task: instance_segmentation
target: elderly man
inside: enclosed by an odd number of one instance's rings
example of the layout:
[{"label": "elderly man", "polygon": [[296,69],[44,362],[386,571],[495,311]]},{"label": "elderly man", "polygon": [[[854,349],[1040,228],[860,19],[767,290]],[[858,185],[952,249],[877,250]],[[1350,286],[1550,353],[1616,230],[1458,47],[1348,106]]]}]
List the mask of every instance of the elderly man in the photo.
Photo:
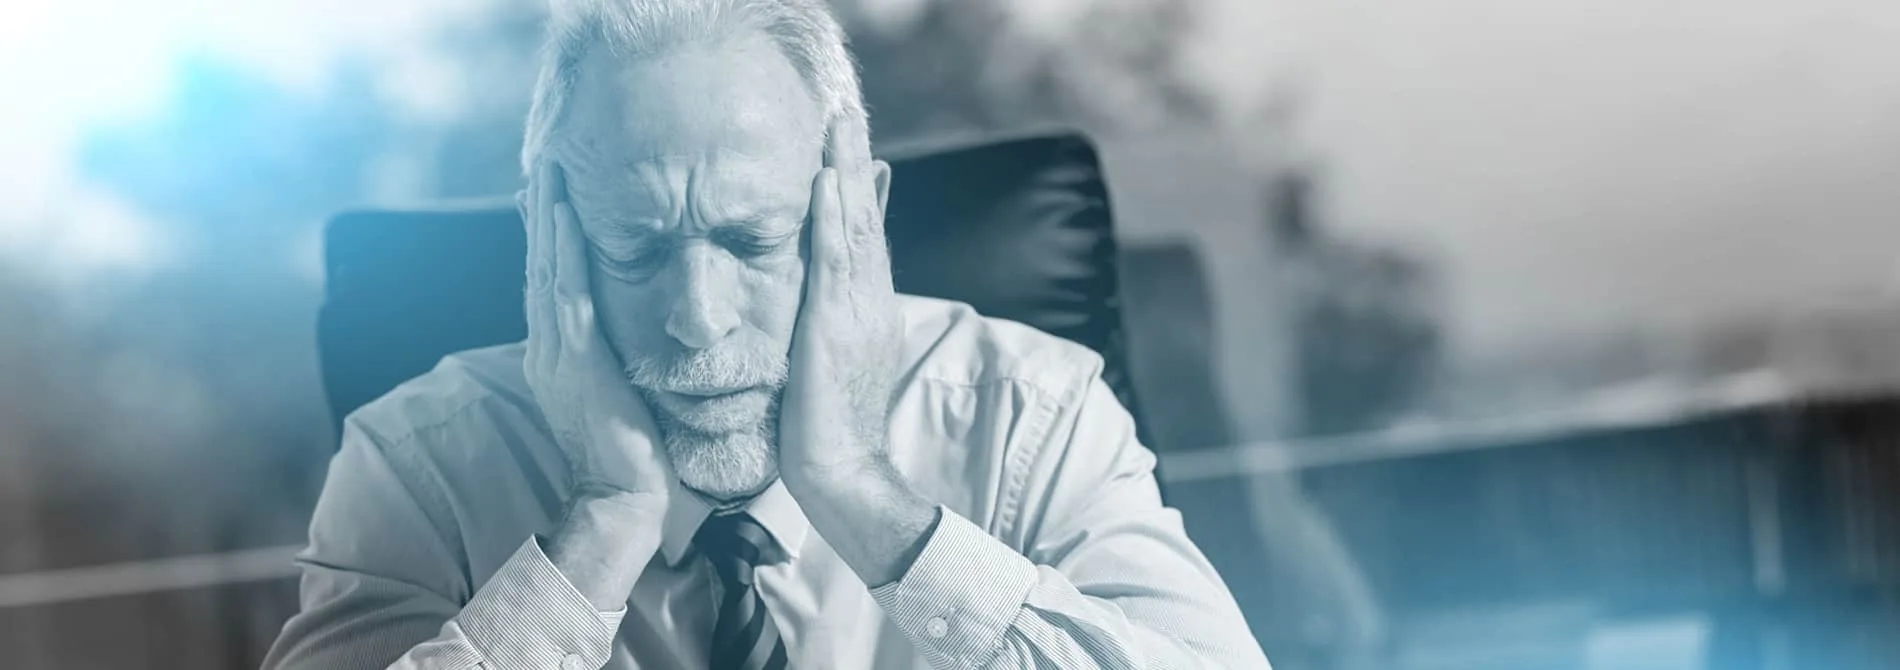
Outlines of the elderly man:
[{"label": "elderly man", "polygon": [[1084,348],[952,303],[894,294],[881,224],[890,168],[872,158],[855,71],[838,26],[819,0],[594,0],[556,9],[522,155],[530,186],[518,199],[530,239],[526,343],[460,353],[349,417],[303,552],[302,612],[287,623],[266,668],[821,668],[1268,667],[1224,585],[1157,496],[1152,454],[1135,440],[1131,418],[1099,376],[1102,360]]}]

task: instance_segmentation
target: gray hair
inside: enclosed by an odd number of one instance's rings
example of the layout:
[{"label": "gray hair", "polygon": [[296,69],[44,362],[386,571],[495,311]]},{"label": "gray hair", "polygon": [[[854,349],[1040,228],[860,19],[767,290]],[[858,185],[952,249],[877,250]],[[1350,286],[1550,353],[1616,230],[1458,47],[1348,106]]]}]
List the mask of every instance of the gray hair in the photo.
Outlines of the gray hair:
[{"label": "gray hair", "polygon": [[524,174],[529,174],[559,123],[578,76],[579,65],[590,49],[604,45],[622,57],[651,57],[686,43],[722,39],[747,29],[762,31],[786,56],[823,109],[827,129],[837,119],[865,115],[857,67],[846,46],[844,31],[824,0],[552,0],[547,36],[527,123],[521,157]]}]

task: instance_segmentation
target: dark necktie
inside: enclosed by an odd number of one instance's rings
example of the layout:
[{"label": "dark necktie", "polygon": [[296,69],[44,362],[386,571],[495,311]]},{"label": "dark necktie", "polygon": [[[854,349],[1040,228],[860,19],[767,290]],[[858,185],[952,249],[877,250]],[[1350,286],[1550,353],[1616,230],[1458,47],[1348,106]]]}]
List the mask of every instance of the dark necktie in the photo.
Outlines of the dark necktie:
[{"label": "dark necktie", "polygon": [[763,527],[747,513],[739,512],[708,517],[696,534],[694,543],[708,559],[724,586],[711,643],[709,670],[784,670],[787,665],[786,648],[755,586],[754,569],[775,545]]}]

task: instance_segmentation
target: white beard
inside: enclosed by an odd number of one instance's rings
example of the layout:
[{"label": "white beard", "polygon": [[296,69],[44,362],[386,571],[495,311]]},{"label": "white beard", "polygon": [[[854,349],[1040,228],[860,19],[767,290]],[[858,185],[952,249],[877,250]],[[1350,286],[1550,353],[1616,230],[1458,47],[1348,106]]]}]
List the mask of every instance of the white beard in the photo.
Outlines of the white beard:
[{"label": "white beard", "polygon": [[665,448],[677,476],[686,487],[718,500],[729,501],[748,498],[761,492],[777,479],[779,473],[775,441],[775,411],[751,430],[722,433],[710,433],[696,430],[664,416],[658,416]]},{"label": "white beard", "polygon": [[[643,393],[658,422],[667,454],[681,483],[701,494],[724,501],[744,500],[762,491],[778,478],[777,439],[778,392],[787,378],[788,364],[784,348],[770,342],[756,331],[746,331],[714,348],[661,357],[624,354],[626,379]],[[751,397],[733,403],[687,404],[655,398],[647,389],[716,388],[743,388],[758,387],[773,389],[765,398]]]}]

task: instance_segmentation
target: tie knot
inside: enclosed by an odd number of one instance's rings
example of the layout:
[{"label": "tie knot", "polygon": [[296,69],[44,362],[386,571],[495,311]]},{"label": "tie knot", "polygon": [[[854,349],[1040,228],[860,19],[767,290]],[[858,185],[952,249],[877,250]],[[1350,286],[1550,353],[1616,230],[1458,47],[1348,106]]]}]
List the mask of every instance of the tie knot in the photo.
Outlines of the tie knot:
[{"label": "tie knot", "polygon": [[[729,579],[750,573],[751,568],[770,558],[775,544],[768,532],[751,515],[743,512],[710,516],[695,534],[694,543],[722,575]],[[740,581],[750,582],[749,578]]]}]

